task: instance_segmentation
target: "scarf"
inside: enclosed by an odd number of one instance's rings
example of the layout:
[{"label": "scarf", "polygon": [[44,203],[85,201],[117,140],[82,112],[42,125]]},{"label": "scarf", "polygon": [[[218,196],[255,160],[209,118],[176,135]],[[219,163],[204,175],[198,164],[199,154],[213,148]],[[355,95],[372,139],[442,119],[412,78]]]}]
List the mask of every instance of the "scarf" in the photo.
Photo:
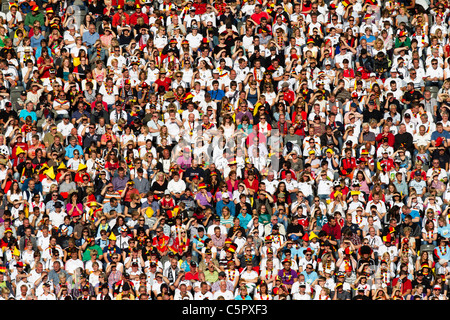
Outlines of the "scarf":
[{"label": "scarf", "polygon": [[235,275],[235,270],[226,270],[226,275],[229,280],[234,283]]},{"label": "scarf", "polygon": [[281,133],[282,134],[287,134],[287,122],[283,122],[285,123],[282,125],[278,122],[277,127],[278,125],[278,129]]},{"label": "scarf", "polygon": [[349,259],[345,259],[343,260],[345,272],[352,271],[352,267],[351,262]]},{"label": "scarf", "polygon": [[445,256],[447,252],[447,248],[445,245],[442,247],[440,246],[438,247],[440,254],[441,257]]},{"label": "scarf", "polygon": [[386,271],[383,272],[383,270],[381,274],[382,276],[382,281],[384,284],[388,284],[389,283],[388,278],[388,272]]},{"label": "scarf", "polygon": [[253,70],[254,79],[259,85],[262,80],[262,76],[261,79],[259,76],[261,71],[255,68]]}]

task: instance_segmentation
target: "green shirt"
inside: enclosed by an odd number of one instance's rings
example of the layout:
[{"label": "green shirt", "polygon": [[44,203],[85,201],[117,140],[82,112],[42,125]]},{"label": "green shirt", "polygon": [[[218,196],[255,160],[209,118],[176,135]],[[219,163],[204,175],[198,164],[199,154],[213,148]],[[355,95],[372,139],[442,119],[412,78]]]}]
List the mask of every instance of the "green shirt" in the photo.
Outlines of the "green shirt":
[{"label": "green shirt", "polygon": [[210,283],[213,283],[217,281],[218,279],[218,274],[217,270],[213,270],[215,271],[212,273],[208,270],[206,270],[204,271],[205,281],[206,281]]},{"label": "green shirt", "polygon": [[88,247],[87,248],[83,254],[82,261],[85,262],[91,259],[91,254],[90,254],[92,250],[97,250],[98,254],[97,259],[99,259],[102,254],[103,256],[103,252],[100,246],[96,245]]},{"label": "green shirt", "polygon": [[266,225],[269,223],[270,223],[271,215],[267,213],[265,214],[261,214],[259,217],[258,221],[265,226]]},{"label": "green shirt", "polygon": [[398,37],[395,40],[395,48],[403,47],[408,46],[406,47],[411,48],[411,42],[410,38],[405,38],[407,39],[403,42],[400,41]]},{"label": "green shirt", "polygon": [[30,12],[26,15],[24,23],[25,26],[33,26],[33,25],[35,21],[39,21],[41,26],[41,27],[45,25],[44,17],[43,13],[39,12],[35,15],[34,16],[32,12]]}]

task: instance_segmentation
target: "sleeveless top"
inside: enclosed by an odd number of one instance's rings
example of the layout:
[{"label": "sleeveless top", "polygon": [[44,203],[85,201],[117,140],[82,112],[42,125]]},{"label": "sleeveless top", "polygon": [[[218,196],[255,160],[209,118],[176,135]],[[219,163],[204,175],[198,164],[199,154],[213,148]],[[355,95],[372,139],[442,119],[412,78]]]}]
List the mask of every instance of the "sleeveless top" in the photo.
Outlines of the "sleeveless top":
[{"label": "sleeveless top", "polygon": [[255,105],[257,103],[258,99],[257,92],[256,92],[253,94],[250,93],[250,90],[249,90],[247,98],[248,101],[252,103],[252,105]]}]

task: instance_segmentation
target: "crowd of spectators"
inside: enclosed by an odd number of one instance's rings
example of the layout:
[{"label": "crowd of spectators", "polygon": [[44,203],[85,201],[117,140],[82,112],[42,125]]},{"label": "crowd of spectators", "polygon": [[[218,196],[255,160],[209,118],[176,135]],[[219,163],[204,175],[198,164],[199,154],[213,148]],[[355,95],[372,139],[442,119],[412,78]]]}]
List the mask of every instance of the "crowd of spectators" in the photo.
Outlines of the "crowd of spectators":
[{"label": "crowd of spectators", "polygon": [[192,0],[91,0],[23,0],[2,4],[10,9],[0,14],[0,300],[447,300],[450,250],[449,201],[450,87],[449,2],[445,0],[313,0]]}]

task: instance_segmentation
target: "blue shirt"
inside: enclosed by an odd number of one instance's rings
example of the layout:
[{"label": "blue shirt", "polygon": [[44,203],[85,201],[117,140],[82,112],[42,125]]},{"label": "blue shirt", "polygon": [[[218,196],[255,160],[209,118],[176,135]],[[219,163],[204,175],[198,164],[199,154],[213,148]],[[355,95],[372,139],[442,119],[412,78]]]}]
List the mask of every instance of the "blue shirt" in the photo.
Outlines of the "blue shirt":
[{"label": "blue shirt", "polygon": [[240,213],[237,218],[238,218],[240,222],[240,226],[245,229],[247,229],[247,226],[250,221],[251,219],[252,221],[252,217],[251,215],[247,213],[245,217]]},{"label": "blue shirt", "polygon": [[185,272],[189,272],[190,270],[190,264],[185,260],[181,263],[180,268],[180,269],[184,269]]},{"label": "blue shirt", "polygon": [[445,139],[450,139],[450,133],[445,130],[444,129],[442,133],[439,133],[437,130],[435,131],[431,134],[431,140],[435,140],[439,137],[441,137]]},{"label": "blue shirt", "polygon": [[83,151],[80,145],[79,146],[78,144],[74,146],[76,147],[72,147],[72,145],[67,146],[65,150],[66,150],[65,156],[67,156],[69,158],[73,158],[73,153],[75,150],[79,151],[79,155],[81,156],[84,155]]},{"label": "blue shirt", "polygon": [[[445,238],[450,238],[450,225],[447,225],[443,227],[438,227],[437,232],[439,235]],[[450,249],[449,252],[450,254]]]},{"label": "blue shirt", "polygon": [[322,228],[324,224],[326,224],[328,222],[327,217],[326,215],[322,215],[322,217],[317,216],[316,218],[317,218],[316,222],[318,227]]},{"label": "blue shirt", "polygon": [[205,234],[203,237],[201,237],[198,235],[197,235],[193,237],[193,244],[195,244],[197,249],[197,250],[201,251],[201,249],[205,246],[204,241],[208,238]]},{"label": "blue shirt", "polygon": [[[235,215],[235,206],[234,202],[230,200],[226,205],[223,200],[220,200],[216,205],[216,211],[217,215],[222,216],[222,210],[224,207],[228,207],[230,210],[230,214],[233,218]],[[244,229],[246,227],[245,225]]]},{"label": "blue shirt", "polygon": [[207,92],[211,95],[211,99],[214,100],[221,100],[225,95],[224,91],[220,89],[216,90],[211,90]]},{"label": "blue shirt", "polygon": [[239,296],[235,297],[235,300],[251,300],[253,299],[248,295],[246,295],[245,299],[243,299],[241,295],[237,295]]},{"label": "blue shirt", "polygon": [[438,258],[441,259],[449,260],[450,258],[450,247],[447,245],[444,246],[446,247],[436,246],[434,250],[434,251]]},{"label": "blue shirt", "polygon": [[300,274],[303,274],[305,277],[305,283],[306,283],[310,285],[318,278],[317,272],[313,271],[308,275],[306,271],[304,271]]},{"label": "blue shirt", "polygon": [[98,33],[96,32],[93,33],[95,34],[92,34],[88,31],[83,32],[82,41],[86,43],[87,46],[92,46],[100,37]]},{"label": "blue shirt", "polygon": [[299,247],[293,246],[292,245],[291,252],[291,256],[295,258],[300,259],[301,255],[303,255],[303,250],[305,250],[305,248],[298,246]]},{"label": "blue shirt", "polygon": [[[40,57],[42,53],[42,47],[39,46],[36,50],[35,55],[35,57],[36,59]],[[48,47],[47,46],[47,51],[49,54],[49,56],[52,56],[52,53],[50,48]]]},{"label": "blue shirt", "polygon": [[22,109],[19,114],[19,118],[25,120],[27,116],[30,116],[33,122],[37,122],[37,117],[35,112],[33,111],[29,112],[25,109]]},{"label": "blue shirt", "polygon": [[118,203],[116,207],[112,207],[112,206],[109,201],[108,203],[105,204],[103,208],[103,212],[105,213],[109,213],[111,210],[115,210],[118,214],[121,213],[122,213],[122,208],[120,204]]},{"label": "blue shirt", "polygon": [[[413,208],[409,214],[411,216],[412,220],[413,220],[418,217],[420,217],[420,214],[418,210],[414,209]],[[402,222],[404,221],[405,217],[405,216],[402,212],[401,217]]]},{"label": "blue shirt", "polygon": [[42,47],[41,46],[41,40],[44,40],[45,39],[42,35],[41,33],[40,36],[37,38],[33,36],[29,39],[31,40],[30,46],[34,48]]},{"label": "blue shirt", "polygon": [[365,35],[361,36],[360,41],[363,39],[366,39],[368,44],[369,43],[370,43],[376,40],[376,37],[372,35],[368,36],[364,34]]}]

